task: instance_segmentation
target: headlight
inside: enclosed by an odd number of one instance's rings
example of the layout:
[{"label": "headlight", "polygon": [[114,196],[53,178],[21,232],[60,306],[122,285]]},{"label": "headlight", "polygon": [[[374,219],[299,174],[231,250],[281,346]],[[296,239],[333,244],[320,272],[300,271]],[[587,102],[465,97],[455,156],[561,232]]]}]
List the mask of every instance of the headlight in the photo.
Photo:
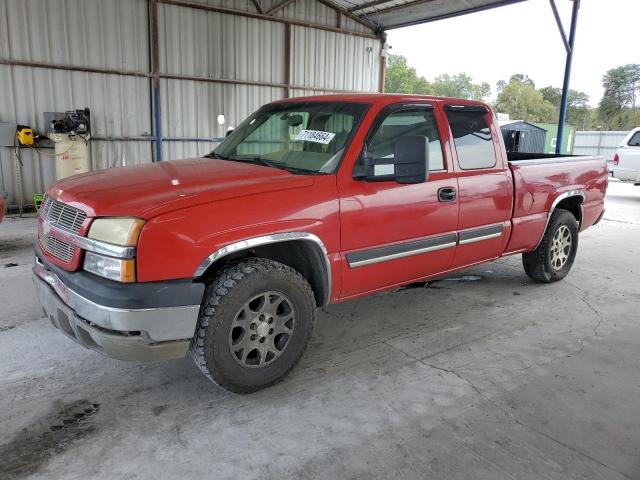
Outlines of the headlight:
[{"label": "headlight", "polygon": [[135,282],[136,278],[135,271],[135,259],[121,259],[100,255],[90,252],[86,252],[84,262],[84,270],[109,279],[125,283],[130,283]]},{"label": "headlight", "polygon": [[136,218],[114,217],[110,218],[98,218],[93,221],[89,230],[88,237],[92,239],[122,246],[136,246],[140,232],[144,224],[144,220]]}]

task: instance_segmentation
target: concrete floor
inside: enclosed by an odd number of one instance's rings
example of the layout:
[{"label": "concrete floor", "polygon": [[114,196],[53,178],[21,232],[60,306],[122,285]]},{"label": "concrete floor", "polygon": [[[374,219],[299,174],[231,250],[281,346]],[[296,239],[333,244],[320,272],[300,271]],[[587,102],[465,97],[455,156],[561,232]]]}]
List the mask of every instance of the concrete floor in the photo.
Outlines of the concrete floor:
[{"label": "concrete floor", "polygon": [[322,479],[640,479],[640,192],[640,188],[613,182],[610,187],[605,221],[582,235],[576,263],[567,280],[551,285],[532,284],[522,271],[519,256],[488,264],[429,286],[415,286],[328,308],[319,318],[315,336],[302,363],[285,382],[251,396],[236,396],[209,384],[188,359],[154,364],[122,363],[88,351],[60,335],[39,313],[31,286],[30,269],[34,219],[7,218],[0,229],[0,478],[93,479],[111,478]]}]

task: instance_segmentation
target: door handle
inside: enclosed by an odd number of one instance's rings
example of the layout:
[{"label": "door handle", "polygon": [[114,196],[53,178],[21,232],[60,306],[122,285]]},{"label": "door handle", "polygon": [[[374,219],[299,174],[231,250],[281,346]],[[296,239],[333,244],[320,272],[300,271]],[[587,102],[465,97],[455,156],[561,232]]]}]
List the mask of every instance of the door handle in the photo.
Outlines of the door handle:
[{"label": "door handle", "polygon": [[441,202],[451,202],[456,200],[457,194],[456,189],[452,187],[443,187],[438,190],[438,200]]}]

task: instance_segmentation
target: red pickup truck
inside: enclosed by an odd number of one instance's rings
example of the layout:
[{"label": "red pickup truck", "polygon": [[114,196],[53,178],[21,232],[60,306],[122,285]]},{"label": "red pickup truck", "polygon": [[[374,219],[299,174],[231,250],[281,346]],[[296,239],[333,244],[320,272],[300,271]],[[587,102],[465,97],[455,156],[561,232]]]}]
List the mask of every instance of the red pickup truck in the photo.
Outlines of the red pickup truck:
[{"label": "red pickup truck", "polygon": [[84,346],[118,359],[145,360],[182,357],[189,351],[201,371],[218,384],[235,392],[250,392],[276,382],[298,362],[311,336],[317,307],[359,297],[514,254],[522,254],[525,272],[534,280],[551,283],[566,276],[575,260],[579,232],[597,223],[602,218],[608,167],[601,157],[506,154],[500,130],[489,107],[480,102],[423,96],[368,94],[287,99],[268,104],[249,117],[207,157],[98,171],[65,179],[49,189],[40,214],[33,276],[44,312],[56,327]]}]

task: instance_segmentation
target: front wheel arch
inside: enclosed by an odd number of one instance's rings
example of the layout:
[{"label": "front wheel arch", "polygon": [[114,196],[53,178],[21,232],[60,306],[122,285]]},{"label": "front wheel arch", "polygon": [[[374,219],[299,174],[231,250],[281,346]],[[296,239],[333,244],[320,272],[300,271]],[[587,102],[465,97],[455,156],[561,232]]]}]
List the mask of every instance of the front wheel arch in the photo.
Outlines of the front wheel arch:
[{"label": "front wheel arch", "polygon": [[332,271],[326,248],[321,240],[315,235],[303,232],[292,232],[258,237],[238,242],[219,249],[202,262],[195,275],[198,280],[205,282],[214,276],[231,263],[242,259],[255,258],[261,258],[279,262],[292,268],[301,274],[311,286],[317,306],[324,306],[330,302],[332,293]]}]

